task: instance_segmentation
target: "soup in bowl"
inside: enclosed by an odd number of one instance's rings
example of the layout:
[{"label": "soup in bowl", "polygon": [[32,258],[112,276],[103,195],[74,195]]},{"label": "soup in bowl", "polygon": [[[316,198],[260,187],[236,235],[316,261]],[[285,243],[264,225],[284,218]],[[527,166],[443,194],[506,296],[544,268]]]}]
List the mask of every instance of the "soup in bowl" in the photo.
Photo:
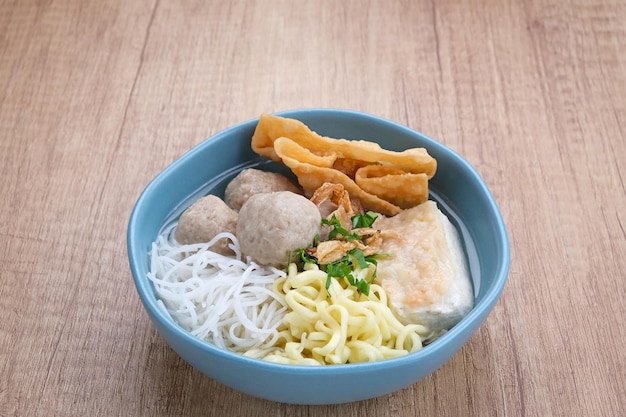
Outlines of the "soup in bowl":
[{"label": "soup in bowl", "polygon": [[[496,202],[481,177],[469,163],[448,147],[400,124],[371,115],[347,110],[325,109],[305,109],[276,113],[281,117],[299,121],[323,137],[370,141],[391,152],[402,152],[408,149],[423,148],[436,162],[436,171],[428,180],[427,201],[434,202],[456,233],[466,266],[471,302],[467,310],[444,331],[422,333],[423,340],[417,348],[406,347],[406,354],[393,354],[380,360],[312,365],[307,361],[278,360],[225,348],[204,337],[199,337],[178,320],[153,274],[155,242],[169,230],[174,230],[183,213],[198,200],[208,195],[224,198],[229,184],[243,171],[251,169],[279,174],[295,181],[300,180],[291,167],[255,152],[250,145],[260,119],[249,120],[220,132],[196,146],[157,175],[140,195],[129,220],[127,242],[130,266],[138,293],[150,319],[169,346],[191,365],[209,377],[239,391],[265,399],[293,404],[330,404],[357,401],[384,395],[408,386],[429,375],[446,362],[461,348],[484,321],[497,302],[507,278],[510,255],[506,229]],[[361,298],[368,289],[360,288],[352,292]],[[380,216],[392,218],[398,213],[385,213]],[[282,265],[274,269],[287,271]]]}]

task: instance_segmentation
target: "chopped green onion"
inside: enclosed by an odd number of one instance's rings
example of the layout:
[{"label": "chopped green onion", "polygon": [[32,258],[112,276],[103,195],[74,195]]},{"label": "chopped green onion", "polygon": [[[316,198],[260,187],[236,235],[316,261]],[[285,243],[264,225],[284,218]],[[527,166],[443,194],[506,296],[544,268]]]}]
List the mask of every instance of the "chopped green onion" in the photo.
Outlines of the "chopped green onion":
[{"label": "chopped green onion", "polygon": [[[344,257],[332,263],[325,265],[318,264],[316,258],[303,248],[298,250],[292,255],[291,259],[302,264],[310,263],[314,263],[318,265],[322,271],[326,272],[327,276],[325,287],[328,292],[333,278],[338,279],[345,279],[349,285],[356,287],[358,292],[369,295],[370,285],[375,279],[377,266],[376,255],[366,257],[361,249],[355,248],[348,251]],[[357,233],[348,231],[334,214],[330,219],[322,219],[322,225],[330,226],[332,227],[329,233],[329,240],[343,240],[345,241],[362,240],[361,236]],[[351,218],[352,229],[365,228],[371,227],[378,216],[375,212],[369,211],[364,214],[357,214]],[[373,271],[366,274],[370,279],[355,278],[353,272],[358,269],[362,270],[369,269],[373,265]],[[309,248],[315,247],[320,243],[318,234]]]},{"label": "chopped green onion", "polygon": [[338,236],[348,241],[351,241],[360,238],[358,234],[349,232],[348,230],[343,227],[341,223],[333,213],[333,215],[330,220],[326,219],[322,219],[322,224],[325,225],[331,226],[333,227],[329,234],[329,240],[333,240],[338,238]]},{"label": "chopped green onion", "polygon": [[353,228],[366,228],[371,227],[379,215],[373,211],[369,211],[364,214],[357,214],[351,218]]}]

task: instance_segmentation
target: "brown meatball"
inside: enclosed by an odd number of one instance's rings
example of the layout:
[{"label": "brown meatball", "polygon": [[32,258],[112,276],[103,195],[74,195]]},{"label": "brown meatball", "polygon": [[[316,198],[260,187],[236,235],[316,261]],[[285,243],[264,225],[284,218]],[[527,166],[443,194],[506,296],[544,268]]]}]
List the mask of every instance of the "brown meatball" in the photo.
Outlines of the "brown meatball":
[{"label": "brown meatball", "polygon": [[250,168],[242,171],[227,185],[225,192],[225,202],[234,210],[239,211],[243,205],[251,196],[256,194],[283,191],[290,191],[299,194],[303,193],[300,188],[286,177],[278,173],[262,171],[257,169]]},{"label": "brown meatball", "polygon": [[270,265],[279,268],[286,266],[289,260],[289,254],[297,249],[309,246],[320,232],[321,224],[321,216],[316,205],[305,197],[288,191],[258,194],[250,197],[240,210],[236,235],[239,241],[243,254],[249,256],[254,261],[262,265]]},{"label": "brown meatball", "polygon": [[[183,212],[179,220],[175,234],[176,240],[182,244],[205,243],[209,241],[218,234],[222,232],[229,232],[235,235],[238,215],[219,198],[213,195],[209,195],[201,198]],[[223,237],[215,243],[211,248],[212,251],[222,254],[233,254],[232,250],[227,246],[230,240]]]}]

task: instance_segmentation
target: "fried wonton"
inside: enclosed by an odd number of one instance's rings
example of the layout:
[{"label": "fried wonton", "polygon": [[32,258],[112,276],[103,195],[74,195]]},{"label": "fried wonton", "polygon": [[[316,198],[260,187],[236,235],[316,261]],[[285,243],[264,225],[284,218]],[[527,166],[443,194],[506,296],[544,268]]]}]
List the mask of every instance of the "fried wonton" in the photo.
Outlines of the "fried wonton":
[{"label": "fried wonton", "polygon": [[266,114],[262,114],[252,138],[252,148],[255,152],[272,160],[285,163],[297,177],[306,194],[310,196],[325,183],[342,184],[351,196],[360,200],[364,208],[388,215],[395,215],[403,209],[415,206],[427,200],[428,196],[428,180],[435,174],[437,163],[424,148],[414,148],[399,152],[382,149],[377,143],[360,140],[337,139],[321,136],[310,130],[302,121]]},{"label": "fried wonton", "polygon": [[382,165],[368,165],[357,170],[355,174],[355,181],[358,186],[366,192],[377,196],[403,209],[410,208],[420,204],[427,200],[428,196],[428,178],[426,174],[422,173],[407,173],[399,169]]},{"label": "fried wonton", "polygon": [[401,208],[373,194],[368,193],[359,187],[356,182],[345,174],[332,168],[311,164],[312,158],[305,158],[308,154],[302,151],[302,147],[290,139],[282,137],[273,142],[275,151],[280,157],[283,163],[289,167],[296,176],[306,195],[310,196],[325,183],[342,184],[351,197],[359,199],[364,208],[388,215],[394,215],[400,212]]}]

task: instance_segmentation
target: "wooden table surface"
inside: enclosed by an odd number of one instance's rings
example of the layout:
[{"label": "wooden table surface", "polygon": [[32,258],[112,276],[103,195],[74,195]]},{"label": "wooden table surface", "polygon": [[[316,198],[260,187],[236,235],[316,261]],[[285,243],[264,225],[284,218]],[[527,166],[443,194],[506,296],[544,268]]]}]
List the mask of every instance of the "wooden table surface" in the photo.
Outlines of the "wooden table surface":
[{"label": "wooden table surface", "polygon": [[[0,416],[400,416],[619,416],[626,401],[626,284],[626,3],[621,0],[318,1],[2,0],[0,8]],[[156,333],[136,294],[127,259],[125,233],[131,210],[142,189],[160,170],[207,137],[231,125],[270,112],[305,107],[335,107],[367,112],[397,121],[438,140],[462,154],[485,178],[501,209],[510,235],[512,255],[509,279],[497,307],[465,347],[433,375],[399,392],[363,402],[330,406],[293,406],[249,397],[209,379],[182,361]]]}]

